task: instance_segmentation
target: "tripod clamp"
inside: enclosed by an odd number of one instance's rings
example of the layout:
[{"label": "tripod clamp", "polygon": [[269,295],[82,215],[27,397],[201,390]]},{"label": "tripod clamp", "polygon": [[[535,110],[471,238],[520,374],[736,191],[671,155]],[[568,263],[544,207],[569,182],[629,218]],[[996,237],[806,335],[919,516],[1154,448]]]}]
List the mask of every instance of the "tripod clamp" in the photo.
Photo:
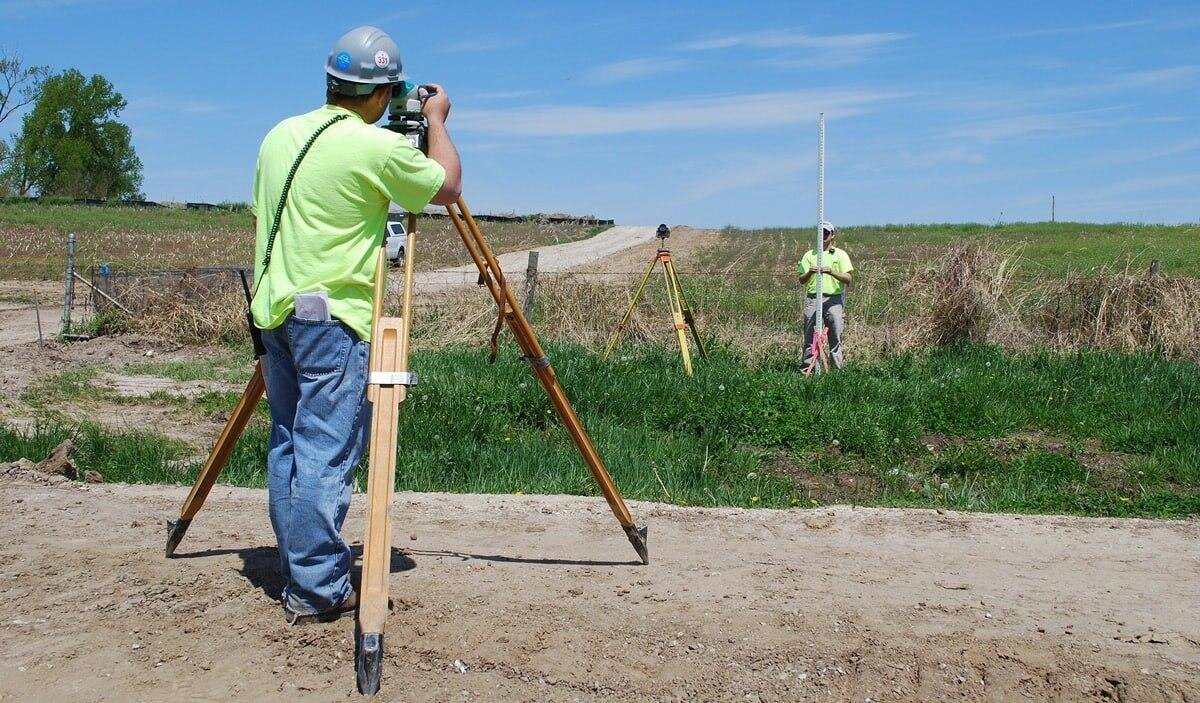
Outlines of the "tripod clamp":
[{"label": "tripod clamp", "polygon": [[401,372],[373,371],[368,374],[367,385],[399,385],[410,387],[417,385],[418,381],[418,375],[414,372]]},{"label": "tripod clamp", "polygon": [[528,362],[533,368],[546,368],[550,367],[550,361],[547,356],[536,357],[522,356],[518,358],[522,361]]}]

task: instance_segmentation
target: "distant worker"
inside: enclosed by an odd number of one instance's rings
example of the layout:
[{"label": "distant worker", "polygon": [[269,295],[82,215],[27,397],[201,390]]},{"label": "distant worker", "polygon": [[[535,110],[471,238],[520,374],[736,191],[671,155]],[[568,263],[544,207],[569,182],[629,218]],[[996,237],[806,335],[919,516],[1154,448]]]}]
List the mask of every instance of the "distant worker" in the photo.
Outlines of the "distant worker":
[{"label": "distant worker", "polygon": [[[844,334],[844,307],[843,298],[846,285],[851,284],[851,273],[854,269],[848,254],[834,245],[838,230],[828,221],[821,223],[824,252],[822,259],[822,287],[824,295],[823,318],[828,337],[828,350],[834,368],[841,369],[844,363],[842,343]],[[816,323],[817,303],[817,252],[810,249],[802,258],[797,267],[801,284],[806,286],[807,295],[804,309],[805,321],[805,339],[802,366],[807,367],[812,360],[812,346]]]},{"label": "distant worker", "polygon": [[256,283],[251,312],[268,350],[262,361],[272,425],[267,460],[269,515],[278,542],[285,614],[293,625],[300,619],[328,620],[355,611],[358,599],[350,581],[351,552],[340,533],[348,511],[354,470],[363,455],[369,434],[371,412],[365,396],[373,318],[373,284],[376,258],[391,201],[411,212],[421,212],[429,203],[454,204],[461,193],[461,163],[444,124],[452,105],[444,90],[435,84],[421,108],[428,121],[428,156],[416,149],[404,135],[374,126],[386,111],[394,89],[407,89],[398,46],[383,30],[365,26],[350,31],[336,42],[326,64],[326,104],[316,110],[283,120],[266,134],[259,151],[252,198],[256,222]]}]

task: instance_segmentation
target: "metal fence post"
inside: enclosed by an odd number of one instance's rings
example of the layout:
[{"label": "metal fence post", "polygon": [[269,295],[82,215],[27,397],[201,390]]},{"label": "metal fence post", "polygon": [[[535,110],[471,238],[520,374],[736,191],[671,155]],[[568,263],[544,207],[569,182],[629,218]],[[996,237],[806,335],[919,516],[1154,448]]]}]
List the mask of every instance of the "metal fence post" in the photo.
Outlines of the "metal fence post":
[{"label": "metal fence post", "polygon": [[61,325],[60,335],[70,334],[71,322],[71,313],[73,304],[74,290],[76,242],[76,236],[73,232],[68,235],[67,252],[67,262],[64,287],[64,302]]}]

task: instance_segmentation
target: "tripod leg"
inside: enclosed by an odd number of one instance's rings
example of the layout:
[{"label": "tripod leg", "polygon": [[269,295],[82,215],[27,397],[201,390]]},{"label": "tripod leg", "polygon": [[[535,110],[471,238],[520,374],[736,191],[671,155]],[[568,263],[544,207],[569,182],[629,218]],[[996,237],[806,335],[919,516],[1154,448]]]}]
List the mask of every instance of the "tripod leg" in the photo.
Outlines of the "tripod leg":
[{"label": "tripod leg", "polygon": [[167,523],[166,557],[171,557],[184,536],[192,520],[202,507],[209,493],[227,462],[237,442],[254,413],[258,400],[263,396],[265,389],[261,360],[259,360],[245,389],[199,473],[182,507],[179,519]]},{"label": "tripod leg", "polygon": [[357,675],[359,690],[366,695],[379,691],[381,675],[383,636],[386,617],[391,553],[391,534],[390,511],[394,489],[399,405],[404,398],[406,387],[402,385],[376,383],[377,375],[404,370],[406,321],[400,318],[380,318],[373,333],[371,374],[376,393],[373,405],[367,492],[368,505],[362,574],[359,593]]},{"label": "tripod leg", "polygon": [[680,302],[681,307],[684,320],[687,325],[696,344],[699,354],[701,358],[707,358],[707,352],[703,342],[699,334],[697,326],[689,304],[684,294],[683,289],[676,270],[672,262],[670,265],[670,274],[673,281],[675,290]]},{"label": "tripod leg", "polygon": [[689,377],[693,375],[693,369],[690,352],[685,333],[685,325],[680,298],[674,284],[674,280],[672,276],[673,266],[669,258],[664,261],[663,272],[667,290],[668,299],[671,310],[673,324],[680,349],[684,369]]},{"label": "tripod leg", "polygon": [[651,261],[634,293],[629,306],[617,326],[601,357],[601,361],[607,361],[619,342],[620,337],[631,318],[635,310],[637,303],[640,298],[658,260],[657,254]]},{"label": "tripod leg", "polygon": [[402,318],[382,317],[382,299],[386,284],[386,263],[384,249],[379,251],[376,269],[376,296],[367,392],[373,403],[367,490],[368,506],[359,599],[356,674],[360,692],[370,695],[378,692],[381,681],[384,626],[386,622],[391,553],[391,534],[390,511],[394,489],[397,452],[397,433],[400,403],[404,401],[412,378],[407,372],[415,227],[411,215],[409,221],[402,309]]},{"label": "tripod leg", "polygon": [[506,284],[499,264],[467,208],[465,201],[461,197],[456,205],[447,206],[448,212],[498,305],[508,310],[506,317],[510,328],[532,369],[548,396],[609,505],[644,564],[648,564],[647,529],[637,527],[622,498],[560,385],[549,362],[513,294]]}]

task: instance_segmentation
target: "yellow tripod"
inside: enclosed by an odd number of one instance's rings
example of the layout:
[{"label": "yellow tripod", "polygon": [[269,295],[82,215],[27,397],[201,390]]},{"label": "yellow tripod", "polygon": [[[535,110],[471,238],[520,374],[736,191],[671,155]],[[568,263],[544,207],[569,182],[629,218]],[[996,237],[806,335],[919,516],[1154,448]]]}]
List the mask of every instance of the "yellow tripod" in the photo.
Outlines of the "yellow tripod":
[{"label": "yellow tripod", "polygon": [[665,283],[674,326],[680,349],[684,368],[688,376],[694,375],[690,350],[684,330],[689,329],[694,340],[701,358],[706,358],[707,353],[698,331],[693,315],[685,297],[670,252],[664,245],[669,232],[665,225],[660,225],[656,234],[662,241],[639,284],[628,308],[618,324],[602,356],[602,360],[607,360],[618,345],[622,333],[632,317],[637,304],[656,265],[662,264]]}]

